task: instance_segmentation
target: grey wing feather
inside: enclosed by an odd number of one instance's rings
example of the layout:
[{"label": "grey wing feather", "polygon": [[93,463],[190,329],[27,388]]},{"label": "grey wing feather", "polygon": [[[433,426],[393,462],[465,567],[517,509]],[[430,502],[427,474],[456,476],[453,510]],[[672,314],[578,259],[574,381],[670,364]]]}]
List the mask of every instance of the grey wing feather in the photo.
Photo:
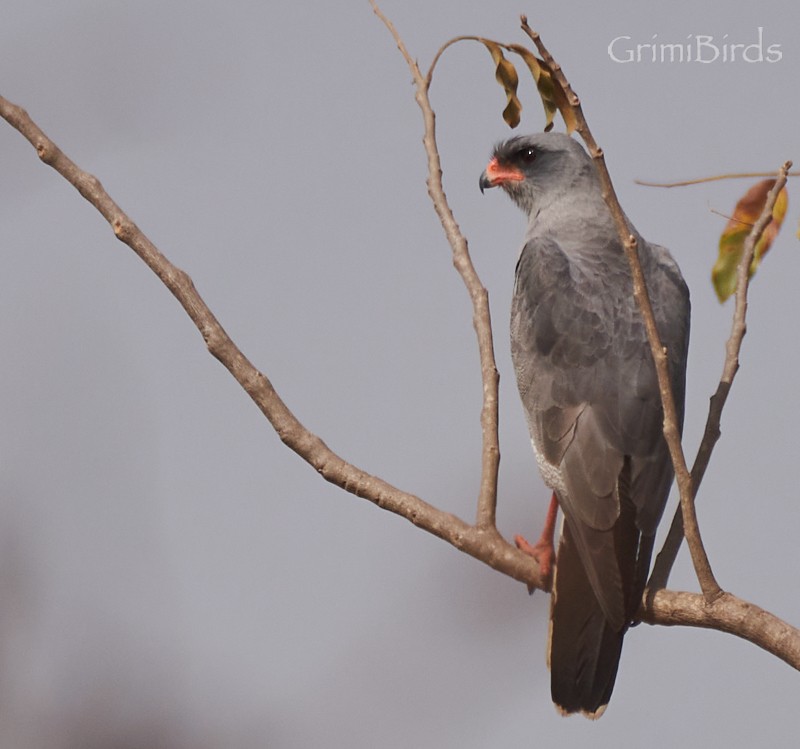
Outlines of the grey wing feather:
[{"label": "grey wing feather", "polygon": [[[636,524],[647,536],[654,532],[672,481],[672,469],[661,431],[662,415],[658,385],[641,318],[634,305],[629,277],[622,252],[594,253],[601,267],[574,263],[551,236],[533,238],[525,245],[518,261],[512,311],[512,351],[519,388],[537,456],[547,483],[557,491],[566,516],[571,519],[576,542],[594,590],[609,622],[623,626],[625,605],[610,533],[621,511],[617,484],[626,455],[631,461],[631,499],[636,509]],[[667,250],[653,245],[651,253],[644,253],[646,277],[659,329],[670,354],[672,383],[682,419],[686,351],[688,344],[688,292]],[[615,265],[607,258],[622,260]]]},{"label": "grey wing feather", "polygon": [[[691,306],[688,288],[675,262],[666,248],[650,243],[648,256],[651,271],[646,274],[648,290],[662,343],[667,349],[671,385],[677,412],[679,431],[683,428],[686,372],[690,329]],[[658,430],[658,438],[649,455],[636,455],[632,462],[632,499],[638,511],[637,523],[641,531],[648,535],[654,534],[673,479],[672,463],[666,443]],[[661,421],[660,393],[656,392],[657,418]]]}]

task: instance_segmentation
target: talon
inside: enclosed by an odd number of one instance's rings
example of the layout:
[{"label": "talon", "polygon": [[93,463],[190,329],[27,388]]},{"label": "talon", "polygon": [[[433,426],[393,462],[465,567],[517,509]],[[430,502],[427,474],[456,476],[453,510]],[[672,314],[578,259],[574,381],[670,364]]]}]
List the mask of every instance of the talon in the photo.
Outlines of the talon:
[{"label": "talon", "polygon": [[[534,558],[539,565],[542,574],[546,582],[548,589],[551,580],[554,554],[554,548],[552,537],[548,540],[540,539],[536,544],[532,545],[521,535],[516,535],[513,540],[518,549]],[[529,592],[534,592],[529,589]]]}]

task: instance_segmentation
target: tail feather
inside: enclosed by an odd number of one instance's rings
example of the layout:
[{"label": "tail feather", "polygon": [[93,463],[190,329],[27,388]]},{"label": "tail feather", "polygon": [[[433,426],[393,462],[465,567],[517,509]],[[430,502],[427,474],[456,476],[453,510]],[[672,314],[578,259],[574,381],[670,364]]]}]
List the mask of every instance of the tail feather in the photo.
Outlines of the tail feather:
[{"label": "tail feather", "polygon": [[604,595],[618,595],[625,618],[621,623],[610,623],[586,574],[585,563],[600,564],[600,560],[583,560],[569,518],[565,518],[558,550],[552,589],[550,635],[548,658],[551,671],[551,694],[556,706],[565,714],[580,712],[591,718],[598,718],[604,711],[614,687],[625,633],[634,617],[643,593],[654,539],[639,532],[636,523],[636,510],[630,498],[629,485],[629,464],[627,460],[619,481],[620,514],[612,530],[605,531],[583,528],[584,536],[606,536],[602,541],[591,545],[600,554],[613,554],[614,560],[606,560],[619,571],[614,594],[613,588],[604,590]]},{"label": "tail feather", "polygon": [[566,714],[581,712],[591,718],[599,718],[609,701],[615,682],[625,629],[617,632],[609,625],[592,589],[580,558],[568,523],[565,523],[559,545],[551,603],[549,655],[552,699],[560,711]]}]

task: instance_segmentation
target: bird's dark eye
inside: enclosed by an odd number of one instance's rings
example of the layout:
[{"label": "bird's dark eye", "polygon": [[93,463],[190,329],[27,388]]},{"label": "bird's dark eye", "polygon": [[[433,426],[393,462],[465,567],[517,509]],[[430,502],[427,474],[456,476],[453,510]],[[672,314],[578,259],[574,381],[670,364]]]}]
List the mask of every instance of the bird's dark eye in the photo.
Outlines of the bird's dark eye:
[{"label": "bird's dark eye", "polygon": [[518,161],[523,164],[531,164],[535,160],[536,154],[536,150],[532,147],[526,147],[519,150],[516,155]]}]

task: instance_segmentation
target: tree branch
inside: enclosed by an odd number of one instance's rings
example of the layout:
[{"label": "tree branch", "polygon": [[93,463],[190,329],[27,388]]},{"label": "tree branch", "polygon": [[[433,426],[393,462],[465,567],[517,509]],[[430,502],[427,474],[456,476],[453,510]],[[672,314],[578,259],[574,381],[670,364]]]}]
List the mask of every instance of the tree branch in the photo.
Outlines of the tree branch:
[{"label": "tree branch", "polygon": [[577,130],[586,143],[598,171],[605,200],[615,223],[631,269],[634,295],[642,315],[656,369],[664,414],[663,431],[671,456],[680,493],[682,514],[686,531],[686,535],[697,577],[706,600],[711,601],[722,593],[714,576],[701,538],[694,505],[694,493],[682,446],[678,418],[669,376],[667,351],[661,342],[638,255],[637,243],[620,205],[604,160],[604,154],[592,135],[582,111],[579,99],[572,89],[561,68],[549,52],[536,32],[528,25],[526,17],[521,16],[521,27],[532,40],[564,91],[577,121]]},{"label": "tree branch", "polygon": [[[721,377],[717,390],[711,398],[704,434],[691,473],[693,490],[695,494],[703,478],[714,448],[720,436],[721,415],[735,376],[739,368],[739,355],[746,330],[747,297],[750,278],[749,271],[758,242],[771,221],[775,204],[779,194],[785,185],[792,165],[792,161],[787,161],[778,172],[776,181],[758,218],[745,241],[742,255],[737,270],[737,282],[732,329],[726,345],[726,353]],[[656,560],[649,584],[653,588],[665,588],[684,536],[683,514],[676,512],[663,547]]]},{"label": "tree branch", "polygon": [[800,670],[800,631],[772,614],[753,604],[744,601],[726,592],[717,597],[712,603],[708,603],[702,595],[668,590],[656,590],[649,595],[639,612],[642,621],[653,625],[702,627],[729,633],[748,641],[776,656],[795,669]]},{"label": "tree branch", "polygon": [[111,226],[118,239],[130,247],[163,282],[180,303],[202,335],[211,354],[223,364],[244,389],[273,426],[282,441],[330,482],[389,511],[404,517],[417,526],[447,541],[457,548],[517,580],[541,588],[544,583],[535,561],[506,542],[493,527],[470,526],[455,516],[437,509],[416,496],[403,491],[349,463],[337,455],[318,437],[304,427],[280,398],[268,378],[249,361],[227,334],[196,290],[190,277],[168,260],[111,198],[96,177],[82,170],[58,148],[21,108],[0,97],[0,115],[32,144],[42,161],[53,168],[78,190],[83,197],[96,208]]},{"label": "tree branch", "polygon": [[[276,430],[281,440],[330,482],[406,519],[504,574],[536,588],[545,584],[535,560],[504,541],[494,526],[497,469],[499,458],[497,447],[497,374],[494,361],[487,296],[469,259],[467,245],[450,210],[441,183],[441,169],[435,137],[435,121],[428,97],[429,78],[423,76],[394,29],[372,0],[373,9],[390,30],[414,76],[417,100],[423,113],[429,172],[428,189],[453,251],[454,261],[473,300],[474,320],[479,343],[485,396],[481,413],[484,443],[477,524],[471,526],[452,514],[446,513],[343,460],[297,420],[275,391],[267,377],[256,368],[235,345],[195,289],[189,276],[170,262],[117,205],[94,176],[83,171],[62,152],[30,118],[24,110],[0,97],[0,115],[32,144],[42,160],[69,181],[106,219],[119,239],[129,246],[154,272],[178,300],[201,333],[211,354],[229,370]],[[800,632],[770,614],[725,593],[708,602],[700,595],[661,590],[648,593],[641,607],[641,619],[652,624],[702,626],[736,634],[764,648],[796,668],[800,668]],[[637,267],[635,241],[629,246],[625,245],[633,266]],[[640,298],[647,298],[639,270]],[[602,165],[602,151],[594,145],[595,153]],[[570,97],[579,105],[570,89]],[[613,188],[608,194],[613,202]]]},{"label": "tree branch", "polygon": [[[369,0],[374,12],[391,33],[411,72],[416,90],[416,100],[422,112],[424,123],[423,143],[428,161],[428,192],[452,250],[454,266],[461,276],[469,294],[473,305],[473,325],[477,335],[483,388],[483,402],[480,420],[482,429],[482,469],[476,523],[478,528],[495,529],[497,486],[500,460],[498,426],[499,420],[499,376],[495,362],[488,293],[481,281],[470,258],[467,241],[460,229],[447,201],[442,182],[442,172],[435,131],[435,116],[428,94],[433,68],[433,64],[428,75],[423,75],[417,63],[410,55],[391,21],[382,13],[375,0]],[[441,49],[434,60],[434,64],[446,47],[456,39]]]},{"label": "tree branch", "polygon": [[[673,182],[654,182],[635,179],[635,184],[651,187],[670,188],[688,186],[716,181],[747,178],[751,179],[756,178],[774,177],[774,172],[752,172],[748,173],[730,173]],[[790,172],[786,175],[792,177],[800,176],[800,171]]]}]

